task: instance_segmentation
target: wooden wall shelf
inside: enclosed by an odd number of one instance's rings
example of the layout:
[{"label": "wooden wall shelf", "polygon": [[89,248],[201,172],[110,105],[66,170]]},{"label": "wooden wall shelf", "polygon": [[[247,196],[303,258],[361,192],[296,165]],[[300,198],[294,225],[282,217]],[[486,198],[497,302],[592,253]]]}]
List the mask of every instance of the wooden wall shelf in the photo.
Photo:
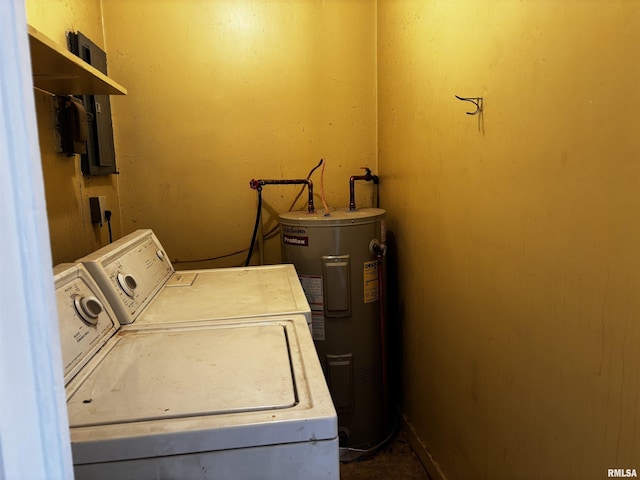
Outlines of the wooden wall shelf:
[{"label": "wooden wall shelf", "polygon": [[34,87],[56,95],[106,94],[111,95],[127,95],[127,89],[111,79],[34,28],[29,25],[28,29],[30,45]]}]

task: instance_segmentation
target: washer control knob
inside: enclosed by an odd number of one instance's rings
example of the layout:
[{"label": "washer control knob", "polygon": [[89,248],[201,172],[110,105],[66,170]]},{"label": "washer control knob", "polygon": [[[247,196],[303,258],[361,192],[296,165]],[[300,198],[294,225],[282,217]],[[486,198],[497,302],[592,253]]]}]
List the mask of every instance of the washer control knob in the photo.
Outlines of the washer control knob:
[{"label": "washer control knob", "polygon": [[92,326],[95,326],[98,322],[98,317],[103,310],[103,306],[99,300],[93,296],[88,296],[74,295],[73,298],[75,309],[81,318],[87,323]]},{"label": "washer control knob", "polygon": [[165,261],[165,257],[166,259],[164,252],[162,250],[158,249],[156,252],[157,257],[162,261]]},{"label": "washer control knob", "polygon": [[134,297],[134,291],[137,287],[137,283],[134,277],[130,274],[118,273],[117,277],[118,283],[123,291],[130,297]]}]

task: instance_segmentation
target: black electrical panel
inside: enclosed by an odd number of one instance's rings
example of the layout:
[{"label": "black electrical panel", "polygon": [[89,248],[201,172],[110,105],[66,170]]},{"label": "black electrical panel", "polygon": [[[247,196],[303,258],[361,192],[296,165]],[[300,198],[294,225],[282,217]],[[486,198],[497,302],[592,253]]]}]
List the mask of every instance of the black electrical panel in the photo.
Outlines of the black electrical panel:
[{"label": "black electrical panel", "polygon": [[[91,119],[88,130],[86,153],[81,155],[81,170],[84,175],[104,175],[117,173],[113,135],[110,100],[108,95],[82,95],[82,102]],[[76,33],[69,32],[68,38],[70,51],[106,75],[107,71],[106,53],[80,32]]]}]

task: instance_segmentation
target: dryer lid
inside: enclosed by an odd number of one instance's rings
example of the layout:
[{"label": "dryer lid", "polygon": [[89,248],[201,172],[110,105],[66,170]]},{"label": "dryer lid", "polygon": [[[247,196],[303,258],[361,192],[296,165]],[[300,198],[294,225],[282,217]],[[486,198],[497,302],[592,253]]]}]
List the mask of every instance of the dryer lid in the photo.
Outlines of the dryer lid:
[{"label": "dryer lid", "polygon": [[293,265],[289,264],[225,268],[176,272],[171,279],[158,293],[151,304],[137,317],[136,326],[161,323],[181,322],[195,320],[214,320],[288,314],[305,314],[310,322],[310,308]]},{"label": "dryer lid", "polygon": [[289,344],[284,325],[252,325],[228,327],[196,327],[177,329],[121,330],[111,348],[105,348],[101,358],[70,396],[68,401],[70,427],[93,426],[178,418],[214,415],[290,408],[298,403],[290,356]]}]

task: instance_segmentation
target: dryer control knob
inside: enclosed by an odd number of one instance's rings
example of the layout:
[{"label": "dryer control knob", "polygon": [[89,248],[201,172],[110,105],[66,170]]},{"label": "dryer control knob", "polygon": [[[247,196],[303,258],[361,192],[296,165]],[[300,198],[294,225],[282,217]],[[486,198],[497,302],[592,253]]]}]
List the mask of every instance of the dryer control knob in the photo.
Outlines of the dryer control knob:
[{"label": "dryer control knob", "polygon": [[87,323],[93,327],[97,324],[99,315],[103,312],[103,307],[100,301],[95,296],[88,296],[74,295],[73,298],[75,308],[80,317]]},{"label": "dryer control knob", "polygon": [[118,273],[117,277],[118,283],[121,288],[124,292],[126,294],[130,297],[134,297],[134,291],[137,287],[137,282],[133,276],[129,274]]},{"label": "dryer control knob", "polygon": [[166,259],[164,252],[162,250],[158,249],[156,252],[157,257],[162,261],[165,261],[165,257]]}]

